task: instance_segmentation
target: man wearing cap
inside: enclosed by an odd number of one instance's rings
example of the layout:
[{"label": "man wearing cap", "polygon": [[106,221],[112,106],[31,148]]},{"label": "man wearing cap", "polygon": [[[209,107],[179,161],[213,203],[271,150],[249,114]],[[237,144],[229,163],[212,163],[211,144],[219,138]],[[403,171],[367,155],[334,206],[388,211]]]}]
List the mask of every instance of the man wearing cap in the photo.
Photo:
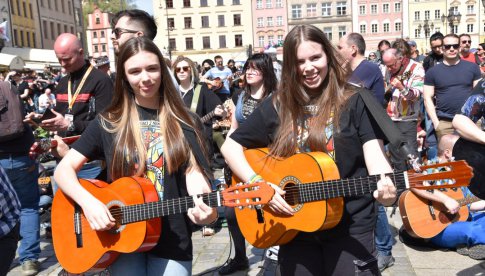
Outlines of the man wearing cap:
[{"label": "man wearing cap", "polygon": [[114,72],[111,72],[110,67],[110,61],[108,57],[109,56],[101,56],[96,59],[95,64],[96,68],[108,75],[114,84],[116,76]]},{"label": "man wearing cap", "polygon": [[415,61],[421,63],[422,63],[425,57],[422,55],[420,55],[418,50],[417,49],[417,45],[415,41],[411,40],[407,41],[407,42],[411,49],[411,53],[410,58]]}]

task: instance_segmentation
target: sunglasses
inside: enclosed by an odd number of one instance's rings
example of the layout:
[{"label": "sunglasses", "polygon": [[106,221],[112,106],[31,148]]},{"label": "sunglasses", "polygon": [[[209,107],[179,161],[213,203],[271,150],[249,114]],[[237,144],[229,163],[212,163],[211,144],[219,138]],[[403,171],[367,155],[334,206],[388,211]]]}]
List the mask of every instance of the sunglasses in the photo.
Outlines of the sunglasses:
[{"label": "sunglasses", "polygon": [[459,44],[446,44],[442,46],[444,47],[443,48],[447,50],[448,50],[453,47],[453,49],[459,49]]},{"label": "sunglasses", "polygon": [[471,44],[471,40],[465,40],[460,42],[463,44]]},{"label": "sunglasses", "polygon": [[175,72],[178,73],[182,71],[184,72],[188,72],[190,69],[190,67],[188,66],[184,66],[182,67],[177,67],[175,68]]},{"label": "sunglasses", "polygon": [[121,28],[116,28],[112,30],[113,35],[114,34],[116,39],[119,39],[122,34],[125,33],[136,33],[139,31],[132,30]]}]

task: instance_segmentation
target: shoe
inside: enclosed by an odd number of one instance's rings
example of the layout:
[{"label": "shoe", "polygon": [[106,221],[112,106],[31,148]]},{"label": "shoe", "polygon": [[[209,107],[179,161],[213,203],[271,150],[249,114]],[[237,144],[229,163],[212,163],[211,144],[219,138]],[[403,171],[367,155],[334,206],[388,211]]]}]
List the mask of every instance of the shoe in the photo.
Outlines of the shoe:
[{"label": "shoe", "polygon": [[30,260],[26,260],[28,261],[24,261],[21,266],[22,274],[23,275],[29,276],[31,275],[35,275],[39,272],[39,268],[40,266],[38,262],[39,261]]},{"label": "shoe", "polygon": [[377,256],[378,262],[378,267],[380,271],[381,272],[385,270],[387,268],[393,266],[393,265],[395,261],[394,257],[391,255],[385,256],[387,255],[382,255],[378,254]]},{"label": "shoe", "polygon": [[462,255],[467,256],[473,259],[477,260],[481,260],[485,259],[485,244],[479,244],[468,247],[464,245],[457,246],[456,252]]},{"label": "shoe", "polygon": [[218,273],[220,274],[218,275],[226,275],[231,274],[237,271],[241,271],[248,270],[249,268],[249,264],[247,259],[243,261],[236,260],[234,259],[230,259],[228,263],[219,269]]}]

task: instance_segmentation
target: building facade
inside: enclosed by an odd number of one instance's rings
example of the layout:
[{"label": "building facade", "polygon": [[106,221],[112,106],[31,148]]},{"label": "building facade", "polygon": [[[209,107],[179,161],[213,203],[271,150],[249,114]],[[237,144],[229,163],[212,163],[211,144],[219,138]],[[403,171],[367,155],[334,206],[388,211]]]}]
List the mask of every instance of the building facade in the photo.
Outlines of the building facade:
[{"label": "building facade", "polygon": [[185,0],[181,1],[167,0],[154,1],[154,16],[158,27],[158,31],[155,42],[168,58],[173,60],[179,55],[184,55],[199,63],[208,58],[212,59],[216,55],[221,55],[226,63],[229,58],[238,61],[245,61],[252,48],[253,38],[252,27],[251,1],[241,0]]},{"label": "building facade", "polygon": [[287,26],[287,10],[286,1],[282,0],[252,0],[252,16],[253,14],[252,22],[254,38],[253,39],[253,50],[256,52],[263,52],[271,47],[276,48],[279,53],[281,53],[283,41],[288,29]]},{"label": "building facade", "polygon": [[106,12],[104,12],[98,8],[95,8],[92,14],[88,14],[88,25],[86,29],[87,53],[90,58],[97,58],[101,56],[108,56],[111,62],[111,67],[114,68],[115,55],[114,54],[113,45],[110,37],[112,32],[111,25],[110,23],[113,16],[113,14]]}]

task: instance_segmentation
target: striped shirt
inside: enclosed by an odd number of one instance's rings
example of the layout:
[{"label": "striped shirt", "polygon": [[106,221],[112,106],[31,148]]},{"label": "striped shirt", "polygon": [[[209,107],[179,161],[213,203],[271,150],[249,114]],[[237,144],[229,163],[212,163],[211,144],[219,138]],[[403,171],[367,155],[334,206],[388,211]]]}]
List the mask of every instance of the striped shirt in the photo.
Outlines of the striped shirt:
[{"label": "striped shirt", "polygon": [[20,202],[14,189],[5,172],[1,166],[0,168],[0,237],[7,235],[16,225],[19,221],[20,217]]}]

